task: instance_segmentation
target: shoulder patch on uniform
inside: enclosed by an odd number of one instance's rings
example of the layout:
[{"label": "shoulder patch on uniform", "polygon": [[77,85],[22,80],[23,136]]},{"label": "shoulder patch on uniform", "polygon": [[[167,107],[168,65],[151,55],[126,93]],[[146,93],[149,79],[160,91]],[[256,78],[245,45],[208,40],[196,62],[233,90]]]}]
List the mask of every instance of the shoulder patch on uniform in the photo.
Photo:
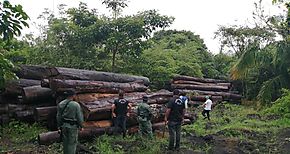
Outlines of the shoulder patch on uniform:
[{"label": "shoulder patch on uniform", "polygon": [[179,98],[175,100],[175,103],[179,105],[182,105],[183,101]]}]

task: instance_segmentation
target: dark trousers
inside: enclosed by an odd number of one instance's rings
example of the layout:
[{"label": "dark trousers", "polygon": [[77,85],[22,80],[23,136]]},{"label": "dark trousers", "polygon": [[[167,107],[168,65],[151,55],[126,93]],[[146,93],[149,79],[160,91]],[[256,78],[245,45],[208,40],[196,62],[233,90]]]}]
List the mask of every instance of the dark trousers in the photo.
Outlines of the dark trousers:
[{"label": "dark trousers", "polygon": [[114,119],[114,123],[115,131],[119,133],[122,132],[124,138],[126,135],[126,119],[127,121],[126,115],[124,116],[118,116]]},{"label": "dark trousers", "polygon": [[169,136],[169,150],[178,149],[180,148],[180,144],[181,128],[181,122],[168,121],[170,122],[168,122]]},{"label": "dark trousers", "polygon": [[[209,121],[210,119],[210,112],[209,114],[210,110],[203,110],[202,114],[204,117],[204,119],[208,118]],[[206,117],[206,115],[207,115],[207,116]]]}]

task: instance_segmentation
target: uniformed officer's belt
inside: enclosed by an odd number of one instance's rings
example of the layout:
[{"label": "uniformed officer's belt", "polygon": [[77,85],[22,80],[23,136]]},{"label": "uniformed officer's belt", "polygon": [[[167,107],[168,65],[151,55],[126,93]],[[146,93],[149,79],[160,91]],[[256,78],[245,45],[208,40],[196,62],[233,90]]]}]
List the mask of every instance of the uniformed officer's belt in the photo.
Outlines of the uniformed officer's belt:
[{"label": "uniformed officer's belt", "polygon": [[66,123],[70,124],[71,125],[76,125],[77,123],[77,121],[67,120],[64,119],[63,122]]}]

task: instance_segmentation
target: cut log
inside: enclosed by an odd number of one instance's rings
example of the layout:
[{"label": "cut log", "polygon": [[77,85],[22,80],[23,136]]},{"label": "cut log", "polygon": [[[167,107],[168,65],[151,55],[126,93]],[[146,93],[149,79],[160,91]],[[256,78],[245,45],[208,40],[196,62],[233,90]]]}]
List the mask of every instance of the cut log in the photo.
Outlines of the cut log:
[{"label": "cut log", "polygon": [[147,90],[148,88],[144,85],[141,83],[136,82],[126,83],[105,82],[99,81],[94,81],[74,80],[67,80],[53,79],[49,81],[50,87],[50,88],[54,90],[55,91],[62,91],[68,88],[73,88],[75,89],[77,93],[91,93],[95,92],[102,93],[117,93],[120,91],[118,90],[122,90],[126,93],[133,92],[143,92]]},{"label": "cut log", "polygon": [[86,128],[93,128],[91,127],[95,128],[98,128],[111,127],[113,124],[111,120],[104,120],[100,121],[88,121],[83,123],[83,127]]},{"label": "cut log", "polygon": [[21,65],[20,64],[19,69],[15,70],[16,75],[20,78],[29,79],[42,80],[40,79],[48,78],[52,76],[56,75],[58,74],[52,74],[55,72],[51,72],[51,68],[49,67],[44,66],[30,65]]},{"label": "cut log", "polygon": [[22,90],[22,98],[24,101],[25,102],[34,102],[39,100],[52,99],[53,95],[53,91],[49,88],[45,88],[40,86],[39,84],[38,86],[34,86],[24,87]]},{"label": "cut log", "polygon": [[205,83],[226,83],[229,81],[215,79],[205,78],[199,78],[188,76],[176,75],[178,76],[173,77],[174,82],[176,80],[182,80],[193,81]]},{"label": "cut log", "polygon": [[[198,101],[205,102],[206,100],[205,96],[208,96],[206,95],[192,95],[194,96],[190,96],[190,100],[194,101]],[[221,96],[211,96],[211,100],[214,102],[218,101],[222,101],[223,99],[223,97]]]},{"label": "cut log", "polygon": [[231,83],[205,83],[193,81],[180,80],[177,80],[172,82],[174,84],[184,84],[199,85],[214,86],[221,86],[230,87],[231,85]]},{"label": "cut log", "polygon": [[34,110],[26,110],[22,111],[19,111],[15,112],[14,116],[13,117],[18,120],[28,122],[34,122],[33,111]]},{"label": "cut log", "polygon": [[150,82],[148,78],[146,77],[140,76],[136,76],[124,74],[111,73],[107,72],[103,72],[86,70],[76,69],[70,68],[54,67],[56,68],[52,68],[51,72],[54,72],[51,74],[57,74],[54,78],[64,79],[81,80],[91,80],[98,81],[113,82],[117,82],[124,83],[138,81],[143,81],[145,85],[149,85]]},{"label": "cut log", "polygon": [[57,108],[56,106],[51,106],[49,107],[39,107],[34,109],[34,117],[35,121],[39,122],[44,121],[48,121],[52,119],[55,119],[56,118]]},{"label": "cut log", "polygon": [[[113,130],[113,127],[108,127],[106,128],[86,128],[82,131],[79,131],[78,133],[79,139],[91,139],[97,136],[98,136],[102,135],[106,133],[108,134],[112,134]],[[51,144],[55,142],[59,142],[60,140],[60,135],[58,131],[54,131],[50,132],[44,133],[38,135],[38,143],[42,145],[47,145]]]},{"label": "cut log", "polygon": [[188,93],[192,93],[196,95],[196,94],[205,95],[218,96],[222,96],[224,100],[241,100],[242,98],[242,96],[237,94],[233,94],[228,92],[218,92],[208,91],[192,90],[186,90],[178,89],[181,91]]},{"label": "cut log", "polygon": [[40,85],[40,80],[21,79],[17,80],[8,81],[5,85],[5,88],[4,95],[14,96],[21,95],[22,91],[23,88],[26,87],[38,85]]},{"label": "cut log", "polygon": [[212,91],[228,91],[229,89],[228,87],[224,86],[212,86],[202,85],[198,85],[182,84],[173,84],[171,85],[172,89],[180,89],[193,90],[197,90]]}]

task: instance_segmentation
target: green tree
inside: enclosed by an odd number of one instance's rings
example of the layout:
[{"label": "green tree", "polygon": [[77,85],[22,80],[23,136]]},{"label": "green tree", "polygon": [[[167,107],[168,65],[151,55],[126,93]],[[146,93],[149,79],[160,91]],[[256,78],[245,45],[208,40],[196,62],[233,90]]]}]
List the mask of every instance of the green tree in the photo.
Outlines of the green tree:
[{"label": "green tree", "polygon": [[26,22],[27,18],[28,20],[28,15],[24,12],[21,5],[14,5],[14,6],[8,1],[4,1],[2,4],[0,1],[0,35],[2,40],[0,44],[0,87],[2,88],[5,83],[5,80],[16,78],[16,75],[11,71],[14,67],[13,63],[7,59],[5,58],[4,53],[5,53],[10,50],[9,44],[12,39],[14,36],[18,36],[21,34],[21,30],[24,26],[28,27],[28,25]]}]

